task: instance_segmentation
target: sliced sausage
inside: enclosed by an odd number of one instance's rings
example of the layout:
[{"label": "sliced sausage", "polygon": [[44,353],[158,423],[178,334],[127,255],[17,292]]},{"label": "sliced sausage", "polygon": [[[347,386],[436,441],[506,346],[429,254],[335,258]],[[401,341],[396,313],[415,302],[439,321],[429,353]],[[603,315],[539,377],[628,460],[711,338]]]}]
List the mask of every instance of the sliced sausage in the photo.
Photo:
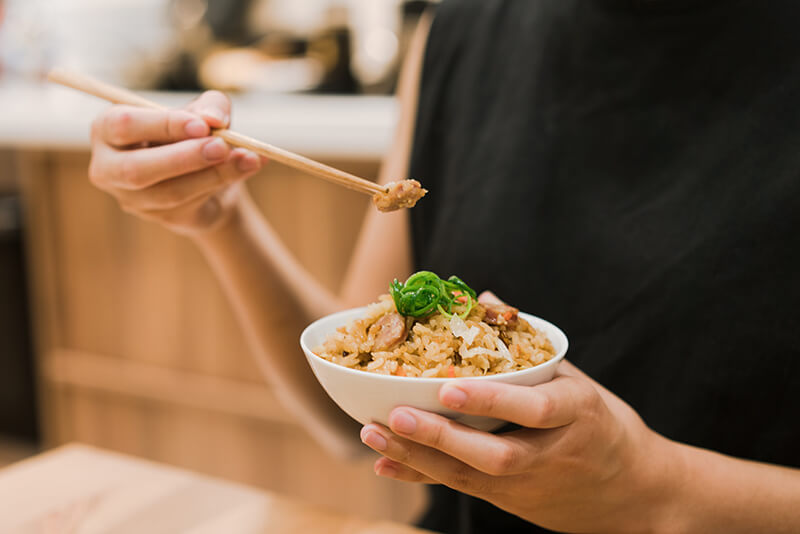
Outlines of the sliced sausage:
[{"label": "sliced sausage", "polygon": [[370,327],[370,334],[375,334],[375,341],[373,345],[373,350],[378,351],[388,351],[406,340],[408,332],[405,319],[398,312],[392,312],[383,316]]},{"label": "sliced sausage", "polygon": [[508,305],[499,303],[485,303],[481,305],[485,308],[485,316],[483,320],[487,323],[493,325],[504,325],[513,326],[517,324],[518,320],[518,309]]}]

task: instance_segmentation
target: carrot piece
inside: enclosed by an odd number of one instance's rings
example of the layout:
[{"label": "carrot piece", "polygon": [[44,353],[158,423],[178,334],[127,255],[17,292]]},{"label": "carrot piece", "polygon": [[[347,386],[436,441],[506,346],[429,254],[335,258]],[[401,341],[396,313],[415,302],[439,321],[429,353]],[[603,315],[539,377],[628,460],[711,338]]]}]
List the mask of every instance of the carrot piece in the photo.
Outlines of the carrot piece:
[{"label": "carrot piece", "polygon": [[454,365],[451,364],[448,368],[447,373],[448,377],[453,378],[455,378],[455,369]]},{"label": "carrot piece", "polygon": [[405,377],[406,375],[405,371],[402,366],[398,366],[398,367],[394,374],[397,376]]}]

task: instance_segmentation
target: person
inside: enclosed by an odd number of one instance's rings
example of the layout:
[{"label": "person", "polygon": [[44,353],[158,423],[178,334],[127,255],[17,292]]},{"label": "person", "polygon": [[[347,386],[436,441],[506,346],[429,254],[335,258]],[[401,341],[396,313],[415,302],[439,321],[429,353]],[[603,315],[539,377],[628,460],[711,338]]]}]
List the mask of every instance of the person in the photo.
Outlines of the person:
[{"label": "person", "polygon": [[[250,200],[243,182],[264,164],[257,156],[209,136],[209,129],[229,124],[230,102],[218,92],[207,92],[183,109],[163,112],[114,106],[94,120],[90,180],[116,197],[124,209],[189,236],[202,251],[227,292],[271,384],[305,422],[310,432],[336,454],[349,457],[365,450],[358,438],[382,455],[374,464],[377,475],[431,485],[432,504],[420,525],[444,532],[800,532],[800,276],[800,205],[800,105],[800,36],[795,27],[800,5],[792,1],[718,0],[445,0],[415,36],[398,89],[402,110],[395,142],[379,177],[384,181],[414,176],[431,192],[414,209],[390,214],[368,213],[341,292],[332,295],[298,264]],[[528,387],[462,380],[441,387],[441,404],[462,412],[497,417],[515,425],[495,434],[483,433],[412,408],[396,407],[387,427],[371,424],[360,428],[333,405],[314,380],[297,347],[298,334],[310,320],[340,309],[373,301],[393,280],[421,268],[459,276],[563,327],[571,338],[570,358],[550,383]]]}]

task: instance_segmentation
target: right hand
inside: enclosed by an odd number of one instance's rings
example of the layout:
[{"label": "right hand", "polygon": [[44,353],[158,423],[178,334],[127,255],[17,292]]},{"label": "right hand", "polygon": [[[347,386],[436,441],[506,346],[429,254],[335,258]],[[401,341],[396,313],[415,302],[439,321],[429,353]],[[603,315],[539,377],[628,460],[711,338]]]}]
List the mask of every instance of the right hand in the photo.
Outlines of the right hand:
[{"label": "right hand", "polygon": [[222,139],[210,135],[212,128],[226,128],[229,123],[231,101],[219,91],[208,91],[182,109],[158,110],[120,105],[112,106],[93,121],[91,130],[92,158],[89,169],[89,179],[97,187],[115,197],[124,211],[161,224],[178,233],[196,234],[215,227],[224,222],[233,210],[240,193],[241,181],[258,171],[266,160],[251,151],[240,148],[231,149]]}]

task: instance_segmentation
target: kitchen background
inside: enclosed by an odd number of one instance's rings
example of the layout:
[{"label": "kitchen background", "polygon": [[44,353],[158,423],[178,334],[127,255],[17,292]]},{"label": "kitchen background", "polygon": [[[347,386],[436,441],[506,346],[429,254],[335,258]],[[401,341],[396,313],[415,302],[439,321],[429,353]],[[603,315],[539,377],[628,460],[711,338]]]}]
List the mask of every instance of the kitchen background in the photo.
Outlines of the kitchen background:
[{"label": "kitchen background", "polygon": [[[392,92],[411,32],[428,2],[385,0],[0,0],[0,466],[51,446],[77,441],[144,457],[272,490],[342,511],[405,521],[412,520],[423,504],[422,489],[374,477],[370,461],[344,465],[327,456],[283,410],[260,377],[225,300],[204,261],[188,242],[162,229],[124,214],[112,199],[88,185],[88,124],[107,104],[41,81],[49,68],[58,65],[145,92],[166,105],[182,105],[198,91],[213,88],[230,92],[234,101],[233,126],[244,133],[372,179],[391,140],[396,113]],[[304,264],[332,289],[339,285],[368,200],[275,163],[251,180],[252,193],[277,230]]]}]

